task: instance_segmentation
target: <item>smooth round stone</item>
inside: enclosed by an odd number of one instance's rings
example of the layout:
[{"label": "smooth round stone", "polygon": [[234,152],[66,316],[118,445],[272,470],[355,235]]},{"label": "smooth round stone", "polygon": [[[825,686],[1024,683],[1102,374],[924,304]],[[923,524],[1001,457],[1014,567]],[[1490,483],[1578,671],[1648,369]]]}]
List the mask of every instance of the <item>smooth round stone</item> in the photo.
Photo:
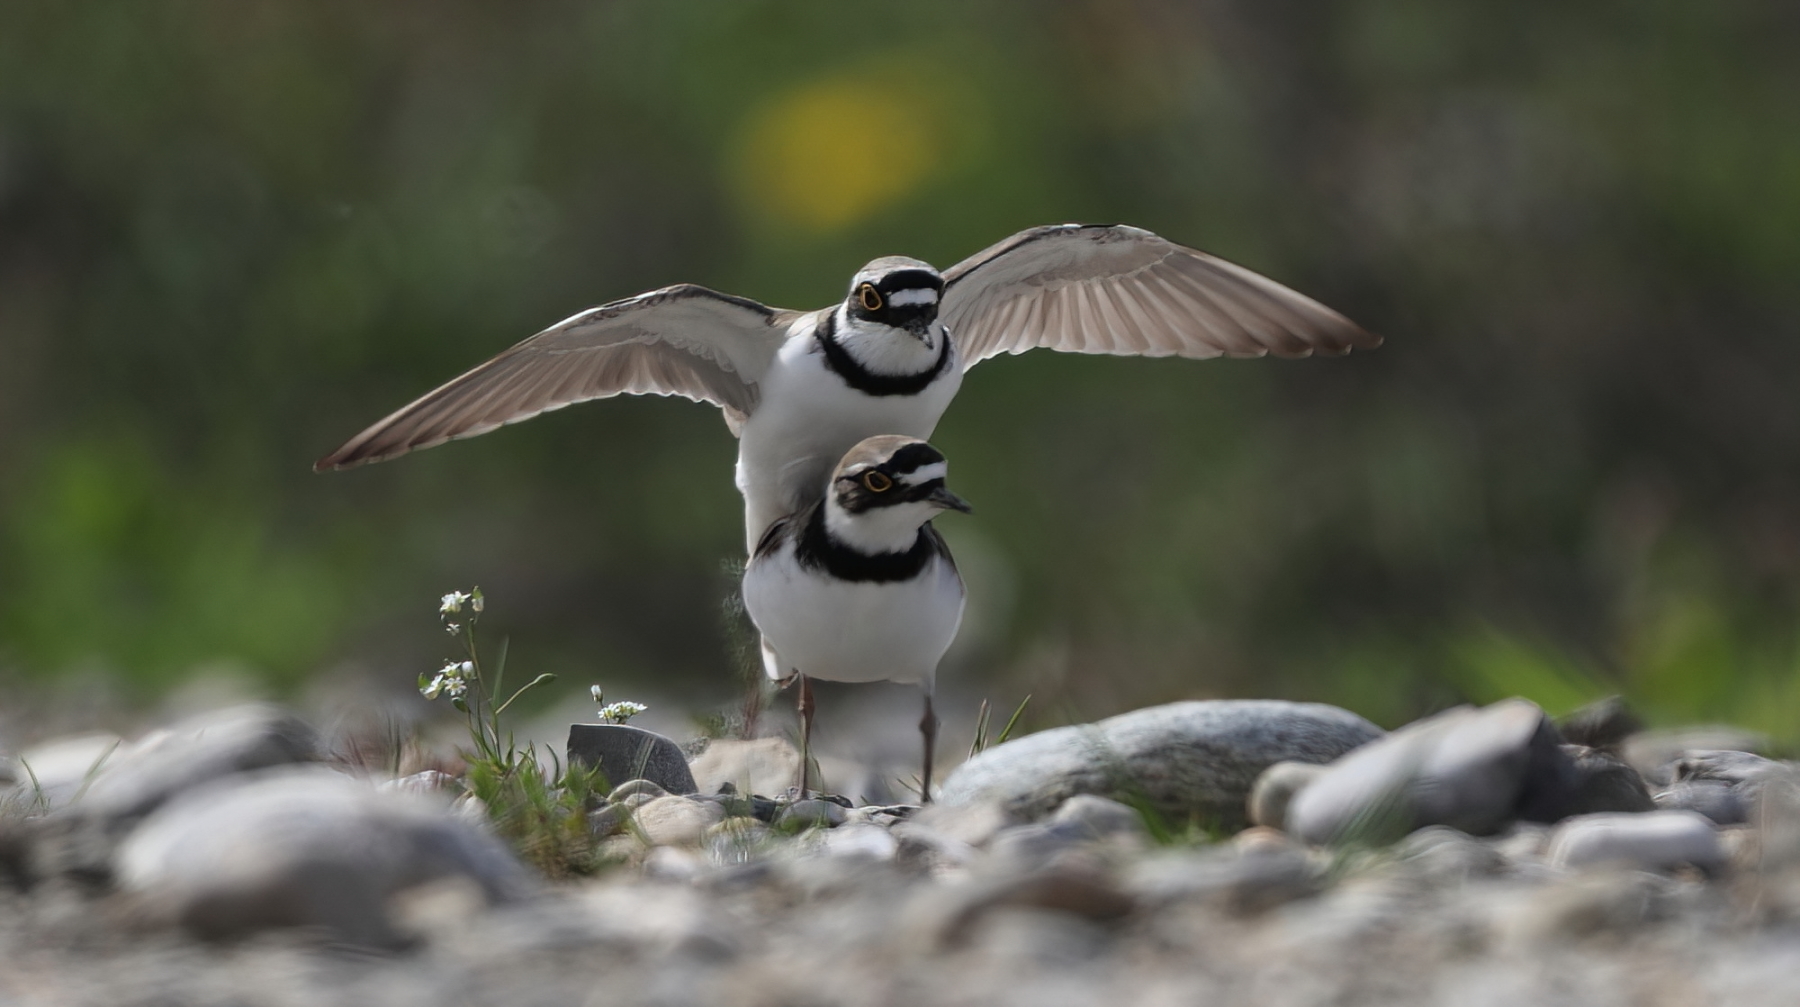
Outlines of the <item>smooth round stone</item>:
[{"label": "smooth round stone", "polygon": [[1051,817],[1050,824],[1063,828],[1071,834],[1087,838],[1102,838],[1115,835],[1144,836],[1148,834],[1142,816],[1130,806],[1097,795],[1079,794],[1064,802]]},{"label": "smooth round stone", "polygon": [[1731,784],[1720,780],[1690,780],[1676,783],[1655,795],[1654,802],[1658,810],[1689,811],[1701,814],[1718,825],[1737,825],[1749,820],[1749,805]]},{"label": "smooth round stone", "polygon": [[1379,728],[1353,713],[1327,705],[1269,700],[1219,700],[1182,702],[1138,710],[1094,723],[1047,730],[991,748],[960,765],[946,780],[938,797],[942,806],[994,801],[1010,814],[1029,819],[1041,818],[1078,793],[1135,797],[1164,812],[1184,818],[1196,812],[1225,827],[1236,828],[1245,823],[1245,801],[1255,780],[1265,768],[1279,761],[1328,762],[1383,735]]},{"label": "smooth round stone", "polygon": [[708,828],[725,819],[724,809],[716,803],[675,796],[654,799],[636,809],[632,816],[632,829],[652,846],[677,845],[700,845]]},{"label": "smooth round stone", "polygon": [[1560,818],[1575,786],[1575,771],[1552,725],[1538,706],[1523,700],[1508,700],[1480,709],[1459,707],[1413,723],[1339,760],[1293,796],[1284,815],[1288,832],[1310,844],[1387,843],[1427,825],[1446,825],[1477,836],[1494,833],[1515,819]]},{"label": "smooth round stone", "polygon": [[323,768],[288,768],[233,776],[187,791],[146,818],[120,846],[115,864],[120,888],[137,896],[152,918],[178,923],[208,938],[233,938],[268,927],[317,926],[329,929],[339,940],[388,947],[398,942],[385,908],[392,895],[428,882],[457,878],[471,883],[489,901],[510,900],[527,894],[533,887],[530,877],[498,839],[458,818],[442,801],[396,790],[382,790]]},{"label": "smooth round stone", "polygon": [[1688,864],[1710,872],[1725,866],[1726,854],[1714,824],[1708,818],[1690,811],[1660,811],[1637,814],[1596,814],[1572,818],[1560,824],[1551,835],[1546,856],[1553,867],[1566,868],[1612,863],[1644,870],[1665,870]]},{"label": "smooth round stone", "polygon": [[1620,759],[1602,750],[1572,744],[1562,746],[1563,753],[1569,756],[1573,772],[1568,805],[1564,810],[1569,814],[1609,812],[1641,812],[1653,810],[1657,807],[1643,778],[1632,768]]},{"label": "smooth round stone", "polygon": [[625,825],[630,817],[629,810],[620,804],[608,803],[589,813],[587,819],[590,833],[597,838],[604,838],[618,833]]},{"label": "smooth round stone", "polygon": [[670,794],[691,794],[699,791],[682,750],[672,739],[643,729],[621,724],[576,724],[571,726],[567,746],[567,756],[570,763],[599,768],[607,781],[650,781]]},{"label": "smooth round stone", "polygon": [[202,714],[145,737],[109,759],[82,795],[78,812],[82,817],[117,822],[138,818],[187,789],[236,773],[317,760],[319,742],[312,728],[284,709],[264,704],[250,704]]}]

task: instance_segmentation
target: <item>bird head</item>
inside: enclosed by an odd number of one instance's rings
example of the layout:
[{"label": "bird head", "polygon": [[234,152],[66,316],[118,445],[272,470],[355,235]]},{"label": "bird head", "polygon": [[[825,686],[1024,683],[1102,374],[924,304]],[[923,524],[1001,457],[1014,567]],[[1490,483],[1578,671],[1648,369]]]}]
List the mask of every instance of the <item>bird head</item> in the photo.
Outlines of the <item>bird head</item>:
[{"label": "bird head", "polygon": [[928,343],[930,326],[936,320],[944,284],[941,274],[927,263],[907,257],[891,256],[874,260],[858,271],[852,281],[846,301],[846,309],[852,319],[879,323],[904,330]]},{"label": "bird head", "polygon": [[826,522],[835,536],[866,553],[903,551],[912,547],[919,528],[945,509],[971,513],[973,507],[946,487],[947,461],[940,451],[921,439],[885,434],[863,440],[848,452],[835,470],[827,496]]}]

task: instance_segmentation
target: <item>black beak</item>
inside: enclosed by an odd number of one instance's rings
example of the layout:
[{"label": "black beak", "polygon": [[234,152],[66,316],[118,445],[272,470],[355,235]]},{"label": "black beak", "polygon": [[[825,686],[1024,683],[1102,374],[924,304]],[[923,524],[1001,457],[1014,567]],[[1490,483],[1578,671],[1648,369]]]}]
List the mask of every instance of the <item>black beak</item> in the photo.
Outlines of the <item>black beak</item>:
[{"label": "black beak", "polygon": [[955,510],[967,514],[973,514],[972,505],[946,488],[941,486],[934,490],[926,499],[944,509]]}]

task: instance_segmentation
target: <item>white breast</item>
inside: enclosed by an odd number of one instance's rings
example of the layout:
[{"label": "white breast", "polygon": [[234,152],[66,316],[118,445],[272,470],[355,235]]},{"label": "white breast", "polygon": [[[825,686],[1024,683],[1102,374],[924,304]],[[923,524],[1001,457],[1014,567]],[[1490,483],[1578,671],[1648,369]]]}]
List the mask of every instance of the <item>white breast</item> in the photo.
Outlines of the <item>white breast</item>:
[{"label": "white breast", "polygon": [[931,687],[938,664],[958,633],[964,605],[964,589],[953,565],[936,556],[914,580],[898,582],[842,582],[802,567],[794,560],[791,546],[751,562],[743,581],[744,599],[749,614],[784,666],[768,669],[772,677],[782,678],[793,671],[815,678],[845,682],[897,681]]},{"label": "white breast", "polygon": [[940,377],[918,395],[871,396],[850,387],[827,367],[814,341],[814,315],[798,321],[760,384],[760,402],[741,430],[736,482],[746,501],[746,545],[751,550],[769,524],[810,504],[820,496],[831,471],[853,445],[873,435],[892,434],[928,438],[959,388],[963,375],[955,351]]}]

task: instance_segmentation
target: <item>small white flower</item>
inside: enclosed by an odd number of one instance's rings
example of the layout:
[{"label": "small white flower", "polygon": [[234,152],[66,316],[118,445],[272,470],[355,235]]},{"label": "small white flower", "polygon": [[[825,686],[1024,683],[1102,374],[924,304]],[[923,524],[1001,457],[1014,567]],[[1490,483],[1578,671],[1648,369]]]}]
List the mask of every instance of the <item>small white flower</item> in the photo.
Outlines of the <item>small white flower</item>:
[{"label": "small white flower", "polygon": [[461,626],[459,623],[453,622],[447,622],[445,625],[445,629],[448,634],[453,636],[460,632]]},{"label": "small white flower", "polygon": [[484,595],[476,588],[471,597],[471,608],[474,613],[478,614],[484,611],[485,603]]},{"label": "small white flower", "polygon": [[595,703],[600,704],[604,704],[604,692],[601,686],[597,685],[591,685],[590,692],[592,698]]},{"label": "small white flower", "polygon": [[600,718],[604,721],[615,724],[623,724],[633,716],[643,712],[647,709],[646,705],[630,701],[618,701],[602,707],[599,712]]},{"label": "small white flower", "polygon": [[470,600],[470,595],[460,591],[454,591],[442,596],[440,604],[440,614],[446,615],[459,613],[463,605]]},{"label": "small white flower", "polygon": [[446,676],[441,672],[420,688],[421,695],[428,700],[434,700],[442,693],[447,683]]},{"label": "small white flower", "polygon": [[460,699],[466,694],[467,688],[467,680],[460,678],[454,678],[447,681],[444,689],[445,693],[453,699]]},{"label": "small white flower", "polygon": [[468,676],[473,674],[474,670],[474,664],[470,661],[464,661],[456,666],[459,676]]}]

